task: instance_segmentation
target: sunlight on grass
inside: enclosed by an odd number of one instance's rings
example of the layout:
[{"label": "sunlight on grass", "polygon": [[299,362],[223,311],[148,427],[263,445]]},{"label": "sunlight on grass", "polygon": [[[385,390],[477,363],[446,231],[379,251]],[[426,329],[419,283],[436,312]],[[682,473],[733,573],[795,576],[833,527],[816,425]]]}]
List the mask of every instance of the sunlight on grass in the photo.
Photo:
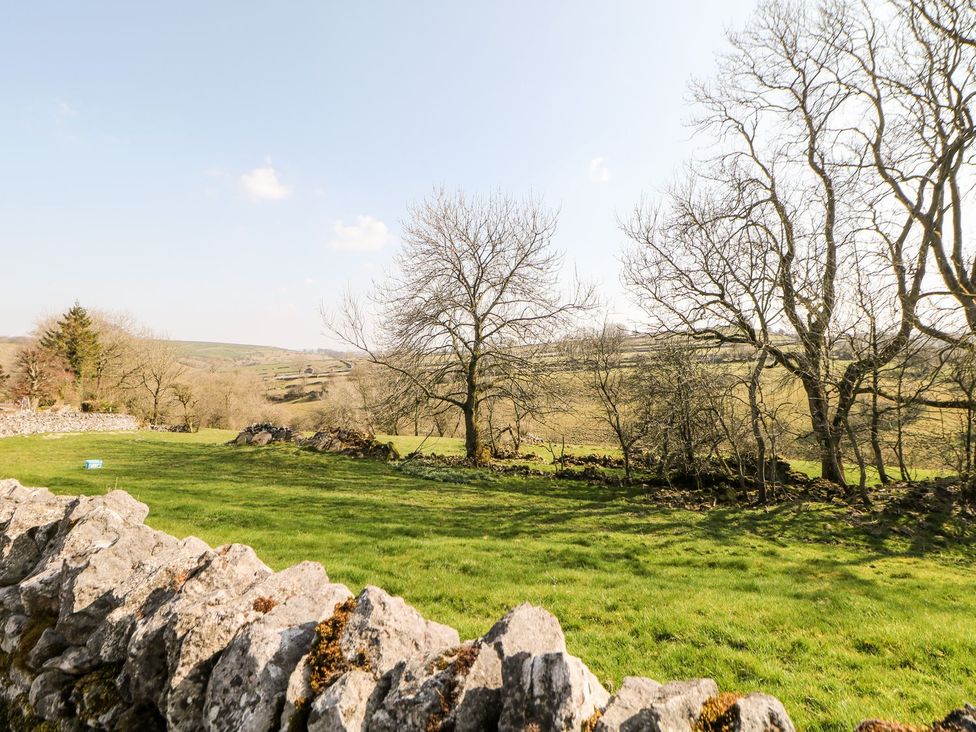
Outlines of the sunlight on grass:
[{"label": "sunlight on grass", "polygon": [[[971,699],[976,671],[976,604],[972,539],[950,543],[933,534],[920,541],[884,528],[869,532],[855,526],[841,508],[814,504],[781,505],[767,510],[722,509],[701,513],[663,509],[638,493],[571,482],[507,477],[454,485],[411,477],[379,462],[359,461],[282,446],[261,449],[226,447],[233,432],[204,431],[196,435],[149,433],[0,439],[0,474],[69,494],[125,489],[151,506],[149,524],[177,535],[196,534],[211,543],[248,542],[276,569],[310,558],[324,563],[331,578],[357,589],[370,582],[402,595],[429,617],[456,626],[464,637],[478,636],[512,605],[526,600],[546,606],[561,619],[570,647],[610,688],[630,673],[664,680],[711,675],[724,688],[745,691],[760,689],[781,697],[800,729],[851,729],[860,718],[877,717],[924,723]],[[82,470],[85,458],[103,458],[103,471]]]},{"label": "sunlight on grass", "polygon": [[[789,463],[793,469],[806,474],[812,478],[820,478],[822,474],[820,462],[808,460],[789,459]],[[925,468],[912,468],[911,473],[912,480],[922,480],[941,477],[945,476],[945,472],[937,469]],[[848,464],[844,466],[845,479],[852,485],[858,485],[860,478],[860,473],[856,464]],[[879,475],[876,468],[868,466],[866,470],[867,485],[871,486],[880,482]],[[890,466],[886,465],[885,468],[891,479],[900,479],[900,472],[897,466]]]}]

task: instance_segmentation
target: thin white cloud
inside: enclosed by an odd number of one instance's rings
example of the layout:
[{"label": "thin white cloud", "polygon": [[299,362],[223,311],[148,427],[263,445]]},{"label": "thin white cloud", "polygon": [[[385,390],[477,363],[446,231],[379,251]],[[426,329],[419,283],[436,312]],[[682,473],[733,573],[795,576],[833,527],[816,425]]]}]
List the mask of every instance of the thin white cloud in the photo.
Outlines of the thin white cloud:
[{"label": "thin white cloud", "polygon": [[606,163],[606,158],[602,157],[596,157],[590,161],[588,169],[590,179],[593,183],[602,184],[609,182],[610,178],[610,172]]},{"label": "thin white cloud", "polygon": [[288,198],[291,194],[291,188],[282,183],[274,167],[269,163],[265,166],[256,168],[251,171],[240,176],[240,184],[247,195],[253,200],[282,200]]},{"label": "thin white cloud", "polygon": [[388,244],[392,240],[386,224],[367,215],[359,215],[356,224],[347,225],[341,220],[336,221],[333,228],[335,236],[330,242],[330,246],[333,250],[362,252],[379,250]]},{"label": "thin white cloud", "polygon": [[76,117],[79,115],[79,111],[66,101],[59,99],[55,99],[56,110],[59,117],[62,118]]}]

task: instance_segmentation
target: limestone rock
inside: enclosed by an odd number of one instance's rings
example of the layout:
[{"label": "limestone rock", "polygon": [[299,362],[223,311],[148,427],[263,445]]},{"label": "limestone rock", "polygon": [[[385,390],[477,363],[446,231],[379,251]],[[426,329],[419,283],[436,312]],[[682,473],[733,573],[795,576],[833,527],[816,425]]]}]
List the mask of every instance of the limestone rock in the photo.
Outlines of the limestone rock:
[{"label": "limestone rock", "polygon": [[17,648],[24,633],[27,628],[30,621],[27,615],[21,614],[13,614],[6,618],[2,628],[2,637],[0,637],[0,650],[7,654],[11,653]]},{"label": "limestone rock", "polygon": [[365,729],[366,717],[371,696],[376,688],[377,683],[372,674],[358,669],[353,669],[342,676],[312,703],[308,720],[308,732],[360,732]]},{"label": "limestone rock", "polygon": [[350,591],[342,584],[330,584],[324,569],[317,563],[307,562],[284,570],[260,585],[271,594],[255,599],[252,604],[259,614],[252,622],[241,627],[216,664],[210,677],[204,709],[204,726],[211,732],[264,732],[277,723],[290,676],[313,642],[316,623],[324,607],[332,607],[352,596]]},{"label": "limestone rock", "polygon": [[452,628],[426,619],[400,597],[392,596],[376,586],[367,586],[356,599],[356,607],[349,617],[339,644],[350,661],[362,652],[374,674],[379,676],[393,669],[399,662],[414,659],[420,659],[458,645],[460,641],[457,631]]},{"label": "limestone rock", "polygon": [[16,435],[24,435],[45,433],[121,431],[132,431],[138,428],[138,420],[130,415],[83,412],[64,408],[41,411],[22,410],[13,412],[0,412],[0,438]]},{"label": "limestone rock", "polygon": [[383,696],[382,700],[377,700],[377,708],[368,710],[369,732],[423,732],[427,729],[438,729],[447,715],[452,695],[449,669],[437,670],[430,665],[414,661],[400,663],[384,680],[389,690],[381,690],[377,696]]},{"label": "limestone rock", "polygon": [[209,557],[205,565],[152,613],[138,620],[129,640],[123,673],[123,679],[133,700],[152,702],[162,711],[170,730],[199,729],[206,686],[210,672],[218,657],[239,627],[257,613],[247,606],[245,595],[250,588],[272,573],[248,546],[233,544],[218,548]]},{"label": "limestone rock", "polygon": [[531,655],[566,652],[565,637],[557,619],[542,608],[523,603],[512,610],[496,623],[480,641],[477,647],[477,656],[462,680],[454,716],[457,732],[474,732],[497,724],[501,711],[502,699],[503,665],[508,663],[512,677],[520,673],[522,662]]},{"label": "limestone rock", "polygon": [[673,682],[663,685],[649,679],[636,677],[626,677],[619,690],[610,701],[595,728],[596,732],[691,732],[705,702],[719,692],[717,685],[712,679],[702,679]]},{"label": "limestone rock", "polygon": [[272,441],[272,436],[270,432],[262,431],[252,436],[250,440],[250,444],[258,446],[264,446],[268,444]]},{"label": "limestone rock", "polygon": [[[350,612],[338,641],[339,648],[352,669],[369,670],[374,681],[374,691],[377,696],[385,696],[385,688],[391,684],[391,679],[387,678],[384,685],[378,685],[377,680],[397,669],[401,674],[408,664],[411,668],[427,658],[459,645],[459,637],[456,630],[424,618],[401,598],[390,595],[379,588],[368,585],[356,599],[355,608]],[[306,655],[299,663],[289,680],[284,708],[282,712],[280,730],[287,730],[299,704],[313,698]],[[349,718],[359,719],[359,712]],[[324,615],[323,620],[331,616],[331,612]],[[352,702],[347,699],[342,703],[347,705]]]},{"label": "limestone rock", "polygon": [[83,646],[72,646],[43,664],[43,669],[56,670],[75,676],[85,674],[95,669],[98,665],[97,659]]},{"label": "limestone rock", "polygon": [[[376,732],[446,730],[578,730],[591,719],[602,732],[639,730],[673,732],[690,731],[706,700],[718,693],[714,682],[704,679],[660,685],[648,679],[628,678],[612,699],[579,659],[568,655],[560,623],[543,609],[520,604],[480,639],[461,644],[457,631],[424,618],[402,599],[368,586],[352,602],[348,588],[330,583],[322,566],[308,562],[274,574],[248,547],[234,544],[213,549],[193,537],[181,541],[143,525],[148,508],[119,490],[97,497],[65,498],[11,481],[0,481],[0,648],[6,656],[0,703],[36,727],[43,718],[65,732],[123,729],[224,732],[300,728]],[[720,721],[725,728],[745,732],[794,732],[787,713],[775,698],[753,693],[728,706]],[[955,711],[932,729],[976,732],[976,708]],[[318,695],[311,693],[314,670]]]},{"label": "limestone rock", "polygon": [[111,611],[93,631],[87,642],[88,647],[106,663],[121,663],[125,658],[130,638],[139,620],[153,615],[165,602],[173,597],[185,583],[213,557],[213,553],[205,543],[193,536],[180,541],[162,542],[154,548],[153,553],[136,562],[127,576],[122,578],[114,588],[117,596],[121,598],[120,604]]},{"label": "limestone rock", "polygon": [[123,490],[114,490],[105,494],[83,498],[73,507],[68,519],[73,522],[79,520],[90,513],[101,508],[109,509],[119,515],[124,521],[134,524],[142,524],[150,512],[147,505],[135,499]]},{"label": "limestone rock", "polygon": [[124,602],[126,583],[142,563],[172,548],[178,542],[172,537],[140,524],[123,527],[114,543],[89,555],[86,563],[76,571],[69,571],[62,582],[58,628],[71,643],[87,643],[93,633],[101,627],[106,617]]},{"label": "limestone rock", "polygon": [[578,730],[593,713],[607,704],[610,696],[581,660],[564,652],[557,652],[531,656],[525,659],[516,675],[510,673],[513,669],[506,664],[503,691],[503,705],[498,728],[500,732],[519,732],[534,723],[544,730]]},{"label": "limestone rock", "polygon": [[[0,586],[12,585],[24,579],[41,559],[44,550],[54,531],[64,518],[72,504],[72,500],[54,495],[45,489],[33,489],[25,496],[15,489],[1,499],[4,523],[0,539]],[[19,496],[19,500],[12,497],[15,490]]]},{"label": "limestone rock", "polygon": [[35,645],[28,655],[27,659],[27,663],[33,670],[39,670],[44,664],[47,661],[58,656],[65,651],[67,647],[67,643],[62,634],[58,632],[53,628],[44,629]]},{"label": "limestone rock", "polygon": [[934,726],[935,730],[940,730],[944,732],[976,732],[976,706],[967,703],[964,707],[951,711],[946,717]]},{"label": "limestone rock", "polygon": [[69,675],[56,670],[41,672],[34,680],[30,687],[29,700],[37,715],[46,720],[54,720],[68,716],[71,685],[73,678]]},{"label": "limestone rock", "polygon": [[766,694],[755,692],[740,699],[732,706],[726,716],[734,732],[795,732],[795,729],[782,703],[776,698]]}]

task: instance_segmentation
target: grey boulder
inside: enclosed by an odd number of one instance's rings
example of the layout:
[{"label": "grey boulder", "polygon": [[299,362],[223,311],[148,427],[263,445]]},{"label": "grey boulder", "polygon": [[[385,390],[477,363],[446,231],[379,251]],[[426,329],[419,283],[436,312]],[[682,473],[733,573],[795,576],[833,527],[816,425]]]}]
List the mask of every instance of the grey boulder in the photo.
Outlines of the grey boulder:
[{"label": "grey boulder", "polygon": [[503,705],[498,727],[499,732],[520,732],[531,725],[536,725],[543,730],[562,731],[579,730],[584,722],[609,702],[610,695],[580,659],[563,652],[558,652],[526,657],[516,675],[506,665],[503,692]]},{"label": "grey boulder", "polygon": [[673,682],[663,685],[649,679],[637,677],[626,677],[617,693],[613,696],[595,727],[595,732],[691,732],[706,700],[718,693],[717,683],[710,679],[702,679]]},{"label": "grey boulder", "polygon": [[325,607],[332,607],[352,596],[344,585],[329,583],[325,570],[319,563],[305,562],[278,573],[259,586],[270,594],[254,599],[252,606],[259,614],[255,619],[240,628],[214,667],[207,689],[203,720],[208,732],[264,732],[277,723],[290,677],[313,642],[317,620]]}]

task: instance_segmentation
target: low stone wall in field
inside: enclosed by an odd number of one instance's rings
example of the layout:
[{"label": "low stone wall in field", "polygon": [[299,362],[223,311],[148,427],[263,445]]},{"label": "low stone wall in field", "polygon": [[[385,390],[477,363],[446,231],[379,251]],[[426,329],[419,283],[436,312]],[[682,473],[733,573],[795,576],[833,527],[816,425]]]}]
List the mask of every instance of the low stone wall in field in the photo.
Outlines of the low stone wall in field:
[{"label": "low stone wall in field", "polygon": [[274,573],[246,545],[234,544],[212,548],[194,537],[179,540],[143,524],[149,509],[120,490],[96,497],[66,497],[0,480],[0,730],[171,730],[321,732],[328,730],[413,731],[535,730],[687,732],[717,730],[788,732],[794,728],[778,700],[763,694],[720,694],[714,680],[698,679],[661,684],[646,678],[627,677],[615,694],[610,694],[580,660],[568,654],[559,622],[545,610],[526,604],[514,608],[480,638],[463,643],[454,629],[426,619],[401,599],[370,585],[354,596],[346,586],[330,582],[322,565],[308,562]]},{"label": "low stone wall in field", "polygon": [[139,423],[137,419],[129,415],[94,413],[86,413],[68,410],[50,410],[38,412],[24,411],[0,412],[0,438],[19,435],[26,435],[42,433],[55,433],[129,431],[138,429]]}]

